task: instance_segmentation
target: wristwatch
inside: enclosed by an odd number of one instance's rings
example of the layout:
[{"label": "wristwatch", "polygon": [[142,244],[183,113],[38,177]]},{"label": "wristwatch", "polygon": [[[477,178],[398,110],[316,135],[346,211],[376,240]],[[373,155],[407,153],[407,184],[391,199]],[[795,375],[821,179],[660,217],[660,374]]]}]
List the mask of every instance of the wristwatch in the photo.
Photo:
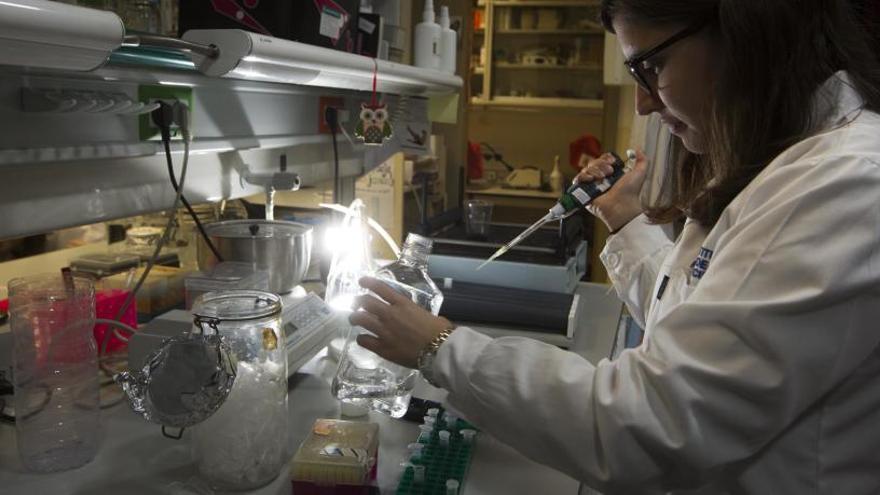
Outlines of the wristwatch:
[{"label": "wristwatch", "polygon": [[435,387],[439,387],[434,378],[433,371],[433,366],[436,355],[439,348],[448,338],[456,328],[453,326],[442,331],[429,343],[420,351],[417,360],[418,369],[426,380]]}]

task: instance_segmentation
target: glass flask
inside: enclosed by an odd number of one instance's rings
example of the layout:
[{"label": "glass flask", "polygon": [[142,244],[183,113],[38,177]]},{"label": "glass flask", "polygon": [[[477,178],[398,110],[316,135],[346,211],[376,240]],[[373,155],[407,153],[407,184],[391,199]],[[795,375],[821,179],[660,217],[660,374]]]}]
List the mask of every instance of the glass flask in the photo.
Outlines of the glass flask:
[{"label": "glass flask", "polygon": [[287,356],[281,330],[281,299],[273,293],[250,290],[230,290],[203,294],[193,305],[194,322],[200,331],[208,332],[207,326],[221,335],[229,346],[236,362],[235,380],[226,400],[212,416],[193,427],[193,449],[200,475],[216,490],[251,490],[265,485],[275,479],[288,460],[288,444]]},{"label": "glass flask", "polygon": [[[353,327],[347,340],[332,386],[334,395],[341,400],[370,408],[397,418],[405,414],[418,375],[417,371],[388,361],[357,344],[356,336],[367,331],[359,327]],[[442,294],[427,274],[427,259],[432,243],[430,239],[411,233],[407,238],[399,259],[376,272],[375,276],[434,314],[438,314],[443,298]]]},{"label": "glass flask", "polygon": [[76,468],[90,462],[97,453],[99,441],[99,386],[96,344],[93,335],[95,315],[95,294],[92,280],[73,276],[65,281],[59,273],[15,279],[9,282],[9,309],[13,348],[15,428],[19,454],[25,469],[36,472],[52,472]]},{"label": "glass flask", "polygon": [[327,281],[327,286],[325,292],[325,302],[335,310],[344,312],[352,310],[355,298],[368,292],[359,285],[359,278],[371,275],[375,272],[375,265],[370,249],[368,228],[363,217],[363,202],[357,198],[350,206],[341,226],[334,231],[333,239],[329,241],[332,245],[333,255]]}]

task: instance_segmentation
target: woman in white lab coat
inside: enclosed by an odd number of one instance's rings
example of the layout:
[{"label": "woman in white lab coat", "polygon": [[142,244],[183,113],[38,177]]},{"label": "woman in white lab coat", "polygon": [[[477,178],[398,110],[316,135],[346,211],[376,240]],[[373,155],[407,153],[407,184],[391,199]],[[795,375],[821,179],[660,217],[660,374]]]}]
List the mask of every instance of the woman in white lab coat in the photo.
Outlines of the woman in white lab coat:
[{"label": "woman in white lab coat", "polygon": [[[667,174],[667,203],[644,210],[636,197],[644,175],[644,160],[595,204],[594,212],[613,230],[601,257],[619,294],[647,329],[644,344],[594,366],[577,355],[538,342],[512,337],[492,339],[429,314],[373,279],[361,282],[390,304],[365,296],[350,320],[376,334],[358,337],[360,344],[398,363],[422,369],[429,381],[449,391],[448,401],[477,426],[538,461],[565,472],[606,493],[619,493],[880,494],[880,85],[877,64],[844,0],[604,0],[601,7],[605,26],[615,32],[637,86],[637,111],[658,114],[690,153]],[[655,224],[686,216],[685,226],[675,243],[670,243]],[[595,180],[610,170],[596,160],[580,176],[580,180]]]}]

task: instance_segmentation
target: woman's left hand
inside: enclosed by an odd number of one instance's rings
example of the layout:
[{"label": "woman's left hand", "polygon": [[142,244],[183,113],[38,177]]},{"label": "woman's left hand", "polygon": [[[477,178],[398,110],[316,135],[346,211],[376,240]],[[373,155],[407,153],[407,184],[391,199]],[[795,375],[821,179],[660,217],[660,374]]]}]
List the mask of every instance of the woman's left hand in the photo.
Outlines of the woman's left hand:
[{"label": "woman's left hand", "polygon": [[[417,368],[419,353],[439,334],[453,325],[445,318],[436,316],[412,302],[409,298],[399,293],[383,282],[377,279],[367,277],[360,279],[360,285],[378,295],[382,300],[370,294],[358,297],[355,310],[349,318],[351,324],[361,326],[376,336],[362,334],[357,337],[358,344],[388,360],[412,368]],[[364,311],[357,311],[358,307]]]}]

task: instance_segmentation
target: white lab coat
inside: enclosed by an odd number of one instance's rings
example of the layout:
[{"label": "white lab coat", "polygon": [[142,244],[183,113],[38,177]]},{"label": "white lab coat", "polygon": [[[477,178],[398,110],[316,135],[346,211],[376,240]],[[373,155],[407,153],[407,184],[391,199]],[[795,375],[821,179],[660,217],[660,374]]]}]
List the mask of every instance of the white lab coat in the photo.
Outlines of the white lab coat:
[{"label": "white lab coat", "polygon": [[[880,167],[880,115],[858,109],[862,101],[840,73],[824,85],[819,105],[834,104],[835,112],[826,130],[795,145],[779,156],[731,203],[711,230],[689,221],[674,246],[659,229],[637,218],[609,239],[602,256],[621,298],[646,326],[644,345],[594,365],[572,353],[528,339],[509,337],[492,339],[460,327],[438,351],[434,372],[440,384],[450,392],[449,402],[475,424],[538,462],[550,465],[608,494],[683,492],[699,488],[700,493],[871,495],[880,493]],[[665,277],[669,277],[659,301],[657,295]]]}]

